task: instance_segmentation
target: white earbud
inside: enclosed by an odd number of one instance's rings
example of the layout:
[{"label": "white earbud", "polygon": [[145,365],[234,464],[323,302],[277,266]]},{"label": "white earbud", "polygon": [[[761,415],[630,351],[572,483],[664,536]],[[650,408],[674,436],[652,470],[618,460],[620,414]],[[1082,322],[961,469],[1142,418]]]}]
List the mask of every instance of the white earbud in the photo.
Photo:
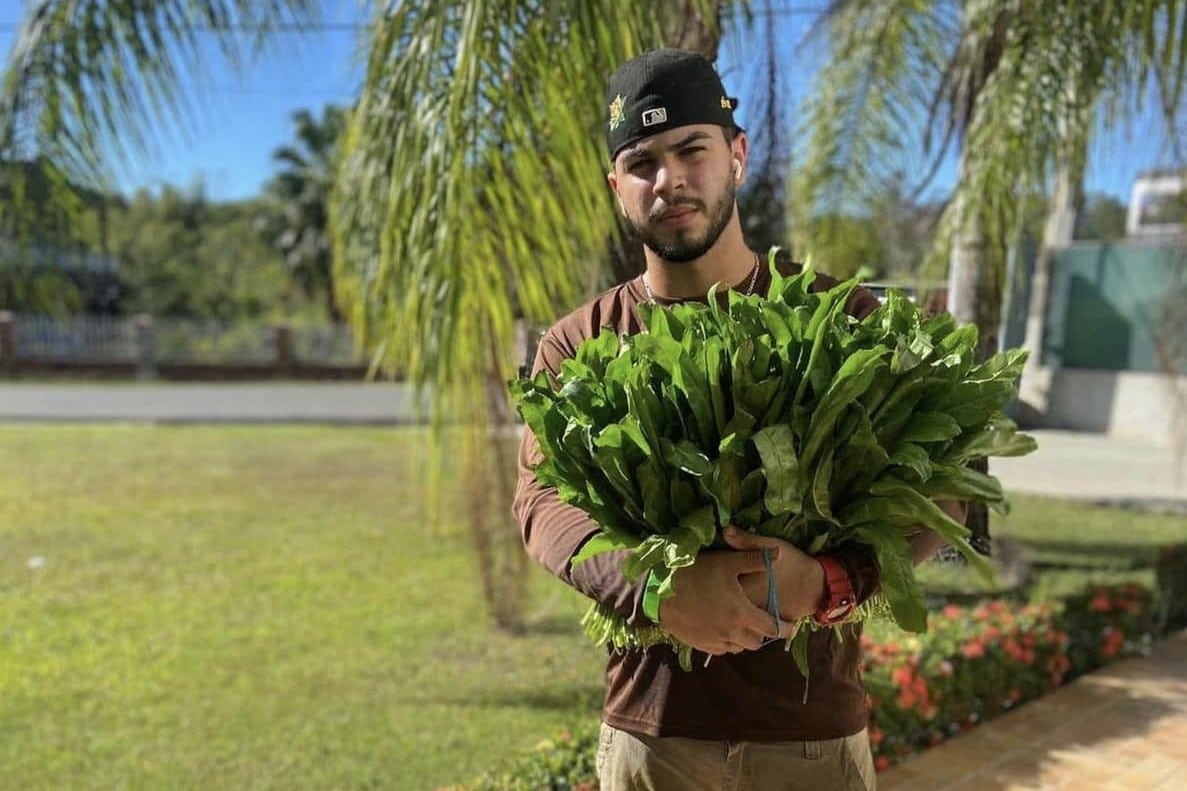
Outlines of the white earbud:
[{"label": "white earbud", "polygon": [[740,161],[734,158],[733,164],[733,168],[734,176],[735,180],[740,180],[741,176],[741,169],[742,167]]}]

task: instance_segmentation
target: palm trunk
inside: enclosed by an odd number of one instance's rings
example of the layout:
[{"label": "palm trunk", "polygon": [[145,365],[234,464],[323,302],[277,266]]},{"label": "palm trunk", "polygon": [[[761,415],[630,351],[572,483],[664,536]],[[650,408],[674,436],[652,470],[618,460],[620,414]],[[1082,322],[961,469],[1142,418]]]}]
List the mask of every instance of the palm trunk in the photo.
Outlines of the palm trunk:
[{"label": "palm trunk", "polygon": [[[517,532],[506,515],[516,482],[515,443],[507,438],[516,436],[514,415],[500,377],[496,374],[493,350],[491,367],[486,373],[487,380],[489,440],[483,454],[468,454],[476,463],[467,476],[468,521],[471,537],[478,559],[482,589],[490,615],[498,627],[514,633],[525,626],[526,584],[529,568]],[[685,0],[681,3],[661,5],[665,43],[670,46],[697,52],[715,61],[721,37],[721,22],[724,0],[713,3],[711,20],[700,13],[694,0]],[[609,242],[610,275],[617,284],[642,272],[644,262],[641,245],[637,239],[620,234],[620,239]]]},{"label": "palm trunk", "polygon": [[966,205],[957,206],[959,228],[954,239],[949,264],[948,287],[948,311],[962,324],[973,323],[979,328],[978,358],[984,359],[997,351],[998,309],[999,298],[994,289],[993,259],[982,215]]},{"label": "palm trunk", "polygon": [[722,17],[725,5],[724,0],[718,0],[710,5],[708,14],[703,13],[696,0],[685,0],[679,3],[667,3],[660,5],[665,42],[667,46],[697,52],[711,61],[715,61],[721,39]]},{"label": "palm trunk", "polygon": [[1076,213],[1073,199],[1083,174],[1083,156],[1063,155],[1058,159],[1052,200],[1044,229],[1042,243],[1036,258],[1031,279],[1024,344],[1029,356],[1021,378],[1019,398],[1026,411],[1025,421],[1035,423],[1047,412],[1052,369],[1043,364],[1041,355],[1046,332],[1046,316],[1049,304],[1051,266],[1055,250],[1071,243]]}]

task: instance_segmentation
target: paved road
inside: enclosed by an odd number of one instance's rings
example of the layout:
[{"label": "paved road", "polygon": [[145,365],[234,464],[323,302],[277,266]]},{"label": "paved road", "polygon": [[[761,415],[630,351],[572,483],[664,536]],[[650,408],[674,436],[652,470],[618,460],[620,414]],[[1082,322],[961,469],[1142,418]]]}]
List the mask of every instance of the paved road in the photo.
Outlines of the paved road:
[{"label": "paved road", "polygon": [[[357,424],[396,424],[416,422],[408,387],[402,385],[353,383],[121,384],[47,384],[1,383],[0,388],[0,421],[79,421],[206,422],[315,422]],[[1168,503],[1187,512],[1187,465],[1177,462],[1174,448],[1096,434],[1044,430],[1035,432],[1041,449],[1028,457],[993,459],[992,471],[1008,490],[1103,501]]]},{"label": "paved road", "polygon": [[408,386],[386,383],[324,383],[180,383],[158,384],[125,383],[115,384],[0,384],[0,421],[122,421],[176,423],[261,422],[320,422],[354,424],[408,423],[417,419]]}]

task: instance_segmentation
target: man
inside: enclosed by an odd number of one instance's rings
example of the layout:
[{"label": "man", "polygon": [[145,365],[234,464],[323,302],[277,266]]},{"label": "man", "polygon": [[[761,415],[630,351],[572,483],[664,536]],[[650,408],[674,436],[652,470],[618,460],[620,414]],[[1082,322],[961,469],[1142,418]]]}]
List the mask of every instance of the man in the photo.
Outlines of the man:
[{"label": "man", "polygon": [[[814,559],[787,543],[727,528],[726,541],[734,549],[702,553],[694,565],[676,572],[673,597],[659,601],[647,579],[629,585],[620,571],[624,553],[605,553],[575,567],[569,561],[598,528],[582,511],[560,502],[554,490],[540,485],[531,470],[541,459],[534,437],[526,431],[520,453],[520,476],[514,506],[528,553],[564,581],[637,624],[656,623],[673,636],[712,658],[683,671],[670,647],[609,653],[598,763],[602,791],[712,789],[872,789],[876,781],[866,733],[867,711],[859,675],[859,626],[847,626],[842,640],[829,628],[813,633],[809,650],[811,691],[804,703],[804,679],[777,636],[777,620],[764,609],[768,582],[762,549],[776,552],[773,568],[782,622],[810,616],[823,623],[842,620],[878,587],[878,573],[870,555],[856,547]],[[611,77],[607,96],[607,140],[612,166],[607,179],[625,219],[645,244],[646,273],[601,295],[554,324],[540,341],[534,368],[556,374],[581,343],[607,326],[623,334],[641,330],[637,307],[646,301],[663,304],[705,298],[710,286],[720,282],[746,293],[765,293],[771,279],[765,260],[745,246],[735,197],[747,171],[748,140],[732,119],[736,101],[727,96],[712,65],[700,56],[677,50],[656,50],[623,64]],[[931,531],[920,531],[913,542],[917,561],[931,555],[942,543]],[[860,318],[878,306],[873,294],[859,290],[846,309]],[[798,269],[788,261],[782,265],[789,275]],[[817,288],[836,282],[821,277]]]}]

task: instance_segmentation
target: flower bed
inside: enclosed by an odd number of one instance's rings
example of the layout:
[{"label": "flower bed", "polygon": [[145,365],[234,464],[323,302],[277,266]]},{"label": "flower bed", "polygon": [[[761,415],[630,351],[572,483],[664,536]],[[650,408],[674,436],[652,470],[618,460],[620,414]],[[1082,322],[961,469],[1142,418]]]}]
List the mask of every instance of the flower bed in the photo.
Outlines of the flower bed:
[{"label": "flower bed", "polygon": [[1118,657],[1147,653],[1153,638],[1152,597],[1147,589],[1134,583],[1118,586],[1096,586],[1066,599],[1059,607],[1048,603],[1014,606],[997,599],[971,608],[951,604],[931,616],[926,635],[893,635],[876,628],[862,636],[865,658],[863,672],[871,707],[870,740],[879,770],[1063,684]]},{"label": "flower bed", "polygon": [[[1059,602],[1020,605],[997,599],[973,606],[949,605],[930,615],[928,633],[906,634],[889,624],[871,623],[861,640],[865,653],[863,673],[871,707],[870,742],[879,771],[1120,657],[1147,654],[1155,635],[1155,598],[1149,589],[1137,583],[1092,586]],[[561,734],[513,761],[504,772],[489,774],[470,787],[474,791],[597,791],[593,762],[597,739],[596,721]]]}]

